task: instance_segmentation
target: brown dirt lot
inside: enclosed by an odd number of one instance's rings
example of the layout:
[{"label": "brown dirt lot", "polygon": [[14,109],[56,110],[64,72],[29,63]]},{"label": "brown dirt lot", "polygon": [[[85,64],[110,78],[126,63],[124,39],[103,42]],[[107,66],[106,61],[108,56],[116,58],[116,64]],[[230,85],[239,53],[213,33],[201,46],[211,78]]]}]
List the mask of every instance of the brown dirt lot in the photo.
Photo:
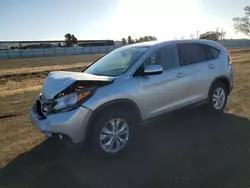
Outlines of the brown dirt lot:
[{"label": "brown dirt lot", "polygon": [[88,54],[84,55],[77,55],[65,56],[51,57],[31,58],[10,59],[8,60],[0,60],[0,68],[3,69],[10,69],[23,68],[40,67],[49,66],[60,65],[64,65],[81,63],[92,62],[103,55],[104,54]]},{"label": "brown dirt lot", "polygon": [[72,69],[76,68],[80,69],[87,65],[91,63],[102,56],[104,55],[102,54],[91,54],[89,55],[76,55],[68,56],[52,57],[30,58],[16,59],[4,60],[0,60],[0,76],[7,75],[16,75],[28,73],[41,72],[55,70],[68,69]]},{"label": "brown dirt lot", "polygon": [[[228,105],[225,114],[214,116],[204,113],[202,109],[186,110],[163,116],[143,127],[139,127],[138,136],[129,152],[112,160],[94,156],[84,149],[60,146],[45,140],[44,136],[36,131],[29,121],[27,115],[28,109],[34,101],[47,73],[39,74],[18,76],[17,71],[10,70],[17,70],[24,66],[23,70],[31,68],[39,72],[40,67],[47,67],[46,71],[54,70],[55,66],[59,66],[59,69],[71,69],[74,64],[90,62],[99,57],[69,56],[62,62],[63,57],[51,58],[41,60],[31,59],[16,60],[5,61],[0,67],[2,74],[11,74],[12,76],[1,78],[0,87],[0,160],[0,187],[20,188],[25,187],[125,187],[228,187],[250,187],[250,140],[249,136],[250,128],[250,102],[249,98],[250,88],[250,49],[230,49],[233,60],[233,65],[235,81],[235,86],[230,96]],[[81,68],[76,66],[76,71]],[[28,60],[30,64],[25,64]]]}]

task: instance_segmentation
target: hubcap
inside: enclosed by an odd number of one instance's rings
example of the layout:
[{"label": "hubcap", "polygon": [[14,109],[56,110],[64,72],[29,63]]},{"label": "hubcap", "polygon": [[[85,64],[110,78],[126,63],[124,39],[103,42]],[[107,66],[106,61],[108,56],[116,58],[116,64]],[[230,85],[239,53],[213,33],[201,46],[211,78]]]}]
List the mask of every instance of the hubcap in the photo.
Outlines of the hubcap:
[{"label": "hubcap", "polygon": [[122,149],[126,144],[128,140],[129,136],[129,127],[126,121],[120,118],[115,118],[113,119],[112,119],[105,124],[100,133],[100,144],[103,150],[108,153],[115,153]]},{"label": "hubcap", "polygon": [[225,92],[223,88],[221,87],[219,87],[214,91],[213,96],[213,104],[214,108],[218,110],[222,108],[225,102]]}]

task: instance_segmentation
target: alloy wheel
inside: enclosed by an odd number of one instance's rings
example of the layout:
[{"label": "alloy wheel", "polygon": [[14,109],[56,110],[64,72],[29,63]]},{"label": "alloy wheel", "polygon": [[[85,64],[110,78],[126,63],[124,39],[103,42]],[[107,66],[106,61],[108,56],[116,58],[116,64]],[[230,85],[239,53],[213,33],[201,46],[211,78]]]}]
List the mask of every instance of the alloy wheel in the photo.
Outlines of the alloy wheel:
[{"label": "alloy wheel", "polygon": [[101,147],[105,152],[110,153],[115,153],[121,150],[126,144],[128,140],[129,136],[129,128],[128,124],[124,119],[118,118],[113,118],[106,123],[101,130],[99,140],[100,138],[100,143]]}]

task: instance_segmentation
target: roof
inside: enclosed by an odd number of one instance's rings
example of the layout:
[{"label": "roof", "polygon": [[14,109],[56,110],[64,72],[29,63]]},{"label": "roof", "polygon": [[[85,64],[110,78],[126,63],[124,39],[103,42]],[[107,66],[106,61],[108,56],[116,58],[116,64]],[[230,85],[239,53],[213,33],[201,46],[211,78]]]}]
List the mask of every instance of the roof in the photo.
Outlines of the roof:
[{"label": "roof", "polygon": [[141,47],[146,46],[144,47],[156,46],[164,44],[170,44],[187,43],[198,43],[205,44],[218,47],[219,46],[221,46],[221,44],[217,42],[209,40],[193,39],[183,39],[185,40],[181,39],[183,40],[164,40],[166,41],[162,40],[161,41],[159,40],[155,41],[143,42],[129,45],[127,45],[132,47],[132,46],[136,47],[143,46]]}]

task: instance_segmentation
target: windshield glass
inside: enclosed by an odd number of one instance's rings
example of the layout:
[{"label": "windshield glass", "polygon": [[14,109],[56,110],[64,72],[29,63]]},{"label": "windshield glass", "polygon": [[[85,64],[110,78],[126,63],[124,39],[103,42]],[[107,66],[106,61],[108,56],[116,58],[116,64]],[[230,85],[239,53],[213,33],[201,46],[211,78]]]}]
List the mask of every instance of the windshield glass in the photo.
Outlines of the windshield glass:
[{"label": "windshield glass", "polygon": [[135,47],[131,46],[132,47],[125,47],[114,50],[103,57],[97,61],[83,72],[96,75],[111,76],[118,76],[122,74],[148,49],[148,47],[143,47],[139,46]]}]

